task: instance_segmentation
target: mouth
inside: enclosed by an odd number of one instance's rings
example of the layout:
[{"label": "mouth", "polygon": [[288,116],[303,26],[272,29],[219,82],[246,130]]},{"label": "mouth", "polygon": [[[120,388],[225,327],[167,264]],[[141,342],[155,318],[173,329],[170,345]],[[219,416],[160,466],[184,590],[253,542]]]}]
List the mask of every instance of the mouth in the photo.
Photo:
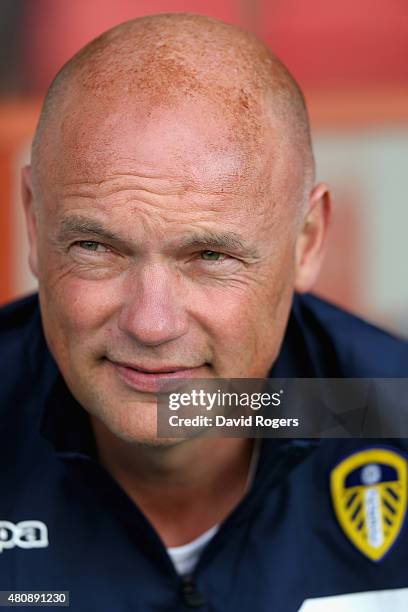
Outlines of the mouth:
[{"label": "mouth", "polygon": [[127,363],[120,362],[116,362],[108,360],[118,376],[126,385],[138,391],[151,392],[158,392],[163,386],[163,381],[167,379],[185,379],[198,378],[207,364],[202,364],[198,366],[189,366],[165,364],[165,365],[150,367]]}]

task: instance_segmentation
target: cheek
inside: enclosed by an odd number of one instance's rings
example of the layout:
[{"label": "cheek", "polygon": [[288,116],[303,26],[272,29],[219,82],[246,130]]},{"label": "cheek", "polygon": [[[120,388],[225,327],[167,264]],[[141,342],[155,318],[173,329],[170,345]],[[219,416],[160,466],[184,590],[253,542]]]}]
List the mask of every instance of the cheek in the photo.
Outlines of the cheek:
[{"label": "cheek", "polygon": [[42,303],[43,317],[48,323],[48,328],[53,335],[71,345],[80,337],[82,344],[86,338],[99,331],[109,319],[117,307],[120,293],[116,282],[91,282],[67,276],[55,284],[43,283],[42,292],[43,296]]},{"label": "cheek", "polygon": [[195,311],[195,317],[204,331],[211,340],[214,350],[220,359],[223,354],[229,357],[242,358],[247,353],[252,354],[265,334],[265,330],[271,329],[271,323],[276,314],[277,304],[280,300],[280,295],[272,295],[260,284],[254,282],[234,289],[211,289],[202,297],[199,305]]},{"label": "cheek", "polygon": [[235,291],[210,291],[206,297],[206,316],[207,332],[211,339],[218,364],[224,366],[240,361],[244,372],[251,372],[254,377],[259,376],[276,358],[285,330],[293,293],[293,258],[291,253],[281,259],[273,269],[269,268],[268,272],[259,276],[246,285],[240,287]]}]

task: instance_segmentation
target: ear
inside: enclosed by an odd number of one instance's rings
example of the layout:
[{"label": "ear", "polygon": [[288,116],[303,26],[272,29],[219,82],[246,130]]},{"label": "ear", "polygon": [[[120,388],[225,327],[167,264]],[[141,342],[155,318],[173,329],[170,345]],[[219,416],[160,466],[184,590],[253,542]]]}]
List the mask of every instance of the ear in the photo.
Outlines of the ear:
[{"label": "ear", "polygon": [[295,291],[302,293],[310,290],[315,283],[319,273],[326,249],[326,241],[331,213],[331,201],[330,194],[326,185],[322,183],[317,185],[311,192],[307,210],[300,233],[297,239],[296,250]]},{"label": "ear", "polygon": [[38,263],[37,240],[37,221],[34,206],[34,199],[32,185],[31,170],[31,166],[25,166],[22,170],[22,197],[26,221],[29,245],[29,263],[30,269],[34,276],[38,278]]}]

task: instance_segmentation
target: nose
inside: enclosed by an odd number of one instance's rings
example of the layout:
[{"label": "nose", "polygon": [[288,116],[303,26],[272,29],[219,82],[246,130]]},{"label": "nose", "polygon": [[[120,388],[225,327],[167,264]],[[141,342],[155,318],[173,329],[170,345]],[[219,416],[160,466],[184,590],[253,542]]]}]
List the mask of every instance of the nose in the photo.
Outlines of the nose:
[{"label": "nose", "polygon": [[119,314],[118,326],[121,331],[131,336],[141,344],[148,346],[156,346],[176,339],[184,335],[188,328],[188,315],[183,292],[178,275],[160,263],[146,265],[131,274],[126,285],[126,301]]}]

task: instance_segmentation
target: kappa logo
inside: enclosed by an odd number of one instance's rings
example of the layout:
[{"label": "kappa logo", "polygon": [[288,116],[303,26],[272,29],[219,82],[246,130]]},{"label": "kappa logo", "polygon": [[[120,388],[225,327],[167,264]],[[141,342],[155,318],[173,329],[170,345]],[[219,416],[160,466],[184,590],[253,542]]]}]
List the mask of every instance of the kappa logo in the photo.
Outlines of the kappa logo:
[{"label": "kappa logo", "polygon": [[338,464],[331,474],[331,493],[336,516],[345,534],[359,551],[373,561],[380,561],[389,551],[399,536],[405,519],[407,504],[407,461],[403,455],[394,450],[383,448],[370,448],[353,454]]},{"label": "kappa logo", "polygon": [[36,520],[30,520],[22,521],[16,524],[5,520],[0,520],[0,554],[5,549],[10,549],[16,546],[24,549],[39,548],[44,548],[49,546],[47,526],[43,522]]}]

